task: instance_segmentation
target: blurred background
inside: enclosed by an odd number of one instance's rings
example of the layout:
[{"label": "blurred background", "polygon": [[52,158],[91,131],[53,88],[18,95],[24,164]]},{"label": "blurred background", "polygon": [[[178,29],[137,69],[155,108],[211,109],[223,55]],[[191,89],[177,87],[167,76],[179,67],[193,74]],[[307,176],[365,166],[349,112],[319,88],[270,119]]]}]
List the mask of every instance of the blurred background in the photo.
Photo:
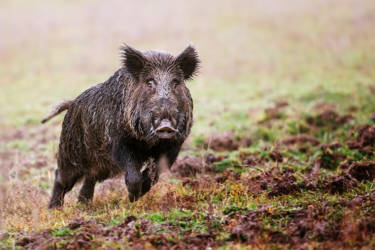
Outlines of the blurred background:
[{"label": "blurred background", "polygon": [[35,1],[3,0],[0,4],[0,128],[11,126],[38,125],[41,118],[60,100],[74,98],[83,90],[110,77],[120,66],[119,48],[124,42],[140,50],[158,49],[177,54],[189,44],[193,44],[199,52],[202,62],[201,74],[190,85],[196,104],[196,121],[205,129],[210,122],[218,128],[230,128],[233,124],[221,123],[222,118],[240,118],[251,108],[257,108],[280,96],[289,99],[302,96],[318,89],[321,94],[335,92],[345,95],[350,88],[343,88],[344,84],[355,84],[372,80],[374,75],[373,69],[375,42],[375,4],[370,0],[356,1],[352,0],[282,1],[141,1]]},{"label": "blurred background", "polygon": [[[177,54],[190,44],[196,46],[202,61],[201,74],[188,84],[193,96],[195,121],[192,133],[195,142],[199,142],[199,136],[214,131],[234,131],[239,134],[256,128],[252,141],[265,140],[265,132],[270,144],[292,130],[298,134],[299,127],[293,125],[271,131],[255,125],[267,115],[264,111],[280,101],[290,103],[285,115],[296,117],[311,112],[313,106],[323,102],[335,105],[339,113],[357,109],[364,112],[353,114],[359,122],[368,120],[371,113],[375,111],[375,101],[368,87],[375,84],[375,2],[371,0],[317,0],[313,1],[287,0],[185,1],[146,1],[100,0],[84,1],[1,0],[0,5],[0,162],[1,182],[12,184],[12,198],[17,207],[2,208],[5,214],[17,214],[21,207],[31,215],[36,208],[44,208],[48,200],[56,162],[55,158],[62,115],[45,125],[40,125],[40,120],[60,101],[73,98],[89,87],[106,80],[120,67],[120,46],[125,43],[141,50],[158,49]],[[7,200],[6,184],[0,186],[0,200]],[[24,202],[24,197],[35,200],[31,203]]]}]

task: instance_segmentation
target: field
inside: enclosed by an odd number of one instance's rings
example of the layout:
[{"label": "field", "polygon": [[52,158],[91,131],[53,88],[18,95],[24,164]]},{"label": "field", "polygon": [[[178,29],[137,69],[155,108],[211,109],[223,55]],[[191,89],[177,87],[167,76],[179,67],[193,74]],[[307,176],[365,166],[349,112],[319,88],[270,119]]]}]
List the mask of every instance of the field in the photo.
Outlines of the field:
[{"label": "field", "polygon": [[[290,248],[313,249],[352,248],[375,249],[375,4],[372,0],[262,1],[96,1],[47,1],[3,0],[0,4],[0,249],[97,249],[159,248],[164,249],[203,249]],[[201,73],[188,84],[194,100],[194,123],[193,130],[175,164],[147,194],[135,203],[129,203],[123,177],[105,181],[96,187],[94,201],[89,206],[76,203],[79,184],[66,196],[64,208],[47,210],[53,181],[62,115],[43,125],[39,122],[60,101],[73,98],[92,85],[105,81],[120,67],[120,47],[124,42],[141,50],[160,49],[177,54],[190,43],[196,47],[202,61]]]}]

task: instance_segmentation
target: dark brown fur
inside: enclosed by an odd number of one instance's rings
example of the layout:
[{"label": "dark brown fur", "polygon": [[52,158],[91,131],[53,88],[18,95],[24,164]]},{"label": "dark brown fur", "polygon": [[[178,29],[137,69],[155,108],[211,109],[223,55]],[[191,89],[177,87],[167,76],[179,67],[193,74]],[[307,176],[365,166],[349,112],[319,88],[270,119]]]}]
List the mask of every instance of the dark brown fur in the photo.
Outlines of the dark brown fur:
[{"label": "dark brown fur", "polygon": [[[125,173],[125,182],[128,189],[130,201],[134,201],[150,190],[151,186],[158,180],[158,171],[155,166],[162,157],[166,157],[169,167],[173,164],[180,150],[182,144],[190,132],[193,119],[192,113],[193,107],[192,99],[184,81],[190,79],[196,72],[199,61],[196,51],[190,46],[182,52],[179,56],[175,57],[167,53],[152,51],[142,53],[125,45],[122,49],[123,55],[123,67],[105,82],[97,85],[85,91],[75,99],[64,105],[69,108],[63,121],[58,154],[58,168],[55,174],[55,182],[49,207],[62,206],[65,194],[70,191],[79,179],[84,179],[83,185],[78,198],[80,202],[88,202],[92,200],[96,183],[115,176],[121,173]],[[166,139],[155,132],[155,128],[159,128],[162,120],[170,122],[170,126],[175,133]],[[63,111],[63,109],[55,110],[48,119]]]}]

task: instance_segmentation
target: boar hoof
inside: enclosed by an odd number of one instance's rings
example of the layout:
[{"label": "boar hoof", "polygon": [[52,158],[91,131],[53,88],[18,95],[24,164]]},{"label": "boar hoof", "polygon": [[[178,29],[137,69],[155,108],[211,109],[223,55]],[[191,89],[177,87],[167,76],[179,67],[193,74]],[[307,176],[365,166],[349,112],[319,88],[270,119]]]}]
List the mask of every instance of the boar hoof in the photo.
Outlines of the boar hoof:
[{"label": "boar hoof", "polygon": [[128,197],[130,202],[134,202],[138,200],[139,198],[139,196],[132,193],[129,193]]}]

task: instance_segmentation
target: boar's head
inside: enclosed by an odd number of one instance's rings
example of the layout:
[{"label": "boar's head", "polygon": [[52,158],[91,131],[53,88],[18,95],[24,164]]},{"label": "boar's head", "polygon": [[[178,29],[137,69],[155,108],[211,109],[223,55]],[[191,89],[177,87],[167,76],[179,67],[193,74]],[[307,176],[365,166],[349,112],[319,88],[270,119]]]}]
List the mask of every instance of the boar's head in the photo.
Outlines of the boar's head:
[{"label": "boar's head", "polygon": [[192,46],[188,46],[185,50],[176,57],[164,52],[153,51],[141,52],[128,46],[122,47],[124,67],[132,79],[131,87],[126,95],[125,120],[133,135],[138,139],[144,140],[148,143],[153,144],[161,140],[172,140],[183,142],[189,133],[192,125],[192,114],[193,104],[191,96],[185,82],[193,77],[196,73],[200,62],[196,51]]}]

